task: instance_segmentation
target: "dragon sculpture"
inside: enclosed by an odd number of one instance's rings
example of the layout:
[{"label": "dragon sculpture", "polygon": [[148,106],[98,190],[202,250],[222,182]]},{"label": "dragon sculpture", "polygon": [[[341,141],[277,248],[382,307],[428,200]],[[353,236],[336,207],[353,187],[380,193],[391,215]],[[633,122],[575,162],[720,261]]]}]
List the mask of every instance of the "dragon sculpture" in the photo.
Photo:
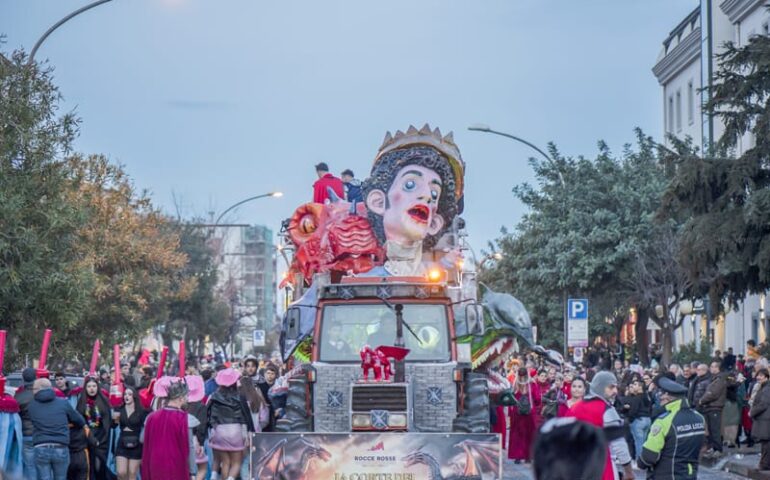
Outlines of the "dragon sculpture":
[{"label": "dragon sculpture", "polygon": [[474,369],[484,366],[514,350],[518,346],[533,347],[532,325],[528,312],[521,302],[509,294],[496,292],[480,283],[481,300],[480,304],[483,310],[484,335],[478,336],[472,335],[459,328],[465,324],[466,310],[460,309],[455,311],[456,323],[458,327],[458,343],[470,343],[472,364]]},{"label": "dragon sculpture", "polygon": [[[311,462],[316,459],[327,463],[331,458],[331,454],[322,447],[304,438],[298,438],[290,442],[286,439],[281,440],[272,448],[254,463],[254,479],[259,480],[302,480],[306,478],[306,474]],[[287,462],[287,451],[290,452],[291,460]]]},{"label": "dragon sculpture", "polygon": [[430,454],[425,452],[422,448],[403,457],[406,467],[422,464],[427,466],[429,470],[428,480],[482,480],[484,474],[493,473],[499,475],[499,467],[498,446],[491,443],[469,440],[465,440],[453,446],[463,450],[465,454],[465,459],[462,473],[443,477],[439,462]]}]

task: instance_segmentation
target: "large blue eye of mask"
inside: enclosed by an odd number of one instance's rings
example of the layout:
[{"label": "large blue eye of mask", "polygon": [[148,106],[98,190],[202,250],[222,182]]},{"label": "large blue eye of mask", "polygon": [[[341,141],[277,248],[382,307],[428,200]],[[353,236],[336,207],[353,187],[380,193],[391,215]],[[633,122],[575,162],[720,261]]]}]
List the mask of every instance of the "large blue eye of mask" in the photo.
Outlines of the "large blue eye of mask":
[{"label": "large blue eye of mask", "polygon": [[406,191],[411,191],[415,189],[416,187],[416,182],[413,180],[407,180],[404,184],[403,189]]},{"label": "large blue eye of mask", "polygon": [[431,196],[433,200],[437,200],[439,197],[439,192],[435,190],[432,190],[431,192]]}]

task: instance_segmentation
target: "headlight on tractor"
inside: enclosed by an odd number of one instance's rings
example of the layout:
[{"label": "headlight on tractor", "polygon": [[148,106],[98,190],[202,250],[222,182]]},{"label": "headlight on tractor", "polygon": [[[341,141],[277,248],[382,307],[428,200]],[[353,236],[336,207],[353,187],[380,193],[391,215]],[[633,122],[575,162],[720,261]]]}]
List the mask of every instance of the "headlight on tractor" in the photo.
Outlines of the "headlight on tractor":
[{"label": "headlight on tractor", "polygon": [[371,426],[371,420],[369,414],[353,414],[352,419],[352,426],[355,428],[365,428]]},{"label": "headlight on tractor", "polygon": [[388,420],[388,426],[395,428],[402,428],[407,426],[407,418],[406,414],[390,414]]}]

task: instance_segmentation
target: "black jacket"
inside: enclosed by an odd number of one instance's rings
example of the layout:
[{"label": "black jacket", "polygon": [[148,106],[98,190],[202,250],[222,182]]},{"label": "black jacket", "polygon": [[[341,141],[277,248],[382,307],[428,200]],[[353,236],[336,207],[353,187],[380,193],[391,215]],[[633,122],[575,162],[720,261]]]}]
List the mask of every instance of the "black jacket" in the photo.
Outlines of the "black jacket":
[{"label": "black jacket", "polygon": [[57,398],[55,392],[51,389],[46,389],[38,392],[28,407],[28,412],[34,427],[33,444],[54,443],[68,446],[70,442],[70,433],[69,424],[76,428],[85,426],[85,421],[81,415],[74,410],[67,400],[61,398]]},{"label": "black jacket", "polygon": [[724,407],[726,402],[727,380],[727,372],[723,372],[712,376],[712,380],[709,383],[704,394],[700,397],[699,401],[696,405],[700,411],[707,412],[721,411]]},{"label": "black jacket", "polygon": [[705,424],[703,416],[689,406],[685,399],[678,399],[664,406],[664,410],[654,419],[638,460],[639,467],[648,470],[647,479],[665,479],[688,480],[696,479],[697,475],[700,449],[705,437]]},{"label": "black jacket", "polygon": [[245,401],[236,390],[224,389],[220,388],[210,397],[207,405],[208,417],[208,423],[210,427],[229,424],[240,424],[249,425],[251,417],[247,405]]},{"label": "black jacket", "polygon": [[112,414],[108,399],[101,392],[97,394],[93,408],[87,405],[87,395],[85,389],[78,400],[76,411],[82,415],[85,420],[89,415],[96,416],[97,412],[101,418],[101,424],[97,427],[90,427],[89,443],[93,446],[105,452],[109,446],[109,437],[112,426]]},{"label": "black jacket", "polygon": [[360,180],[354,179],[348,183],[342,183],[345,191],[346,200],[351,203],[356,202],[363,202],[362,190],[362,186]]},{"label": "black jacket", "polygon": [[32,384],[27,384],[16,392],[15,399],[19,405],[20,410],[19,414],[22,422],[22,435],[25,437],[32,437],[34,430],[33,425],[27,409],[34,399],[33,397]]},{"label": "black jacket", "polygon": [[85,429],[82,426],[78,427],[72,426],[70,429],[70,437],[69,448],[70,452],[79,452],[85,450],[88,446],[88,440]]},{"label": "black jacket", "polygon": [[188,405],[188,413],[194,416],[201,424],[193,429],[193,433],[197,437],[199,445],[203,445],[205,441],[208,429],[207,406],[200,402],[190,402]]},{"label": "black jacket", "polygon": [[705,394],[706,390],[712,379],[712,375],[708,373],[702,377],[698,376],[691,382],[690,387],[688,394],[688,401],[691,406],[697,406],[702,396]]},{"label": "black jacket", "polygon": [[736,359],[737,361],[736,355],[727,353],[721,361],[721,371],[729,371],[735,369],[736,365]]},{"label": "black jacket", "polygon": [[622,409],[624,405],[629,405],[630,409],[623,409],[623,414],[631,421],[635,420],[641,417],[650,417],[652,403],[650,397],[645,393],[637,395],[632,395],[618,398]]}]

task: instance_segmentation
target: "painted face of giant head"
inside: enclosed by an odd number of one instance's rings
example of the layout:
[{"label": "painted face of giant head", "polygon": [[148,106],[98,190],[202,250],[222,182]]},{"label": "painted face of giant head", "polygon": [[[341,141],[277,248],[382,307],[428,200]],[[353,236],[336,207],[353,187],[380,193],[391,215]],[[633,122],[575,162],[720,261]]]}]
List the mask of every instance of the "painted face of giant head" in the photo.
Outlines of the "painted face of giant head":
[{"label": "painted face of giant head", "polygon": [[424,239],[429,235],[435,235],[442,229],[444,222],[442,215],[437,212],[439,200],[442,194],[442,179],[435,171],[419,165],[407,165],[398,171],[393,182],[387,192],[378,189],[371,192],[367,197],[367,207],[373,212],[383,217],[383,224],[386,238],[403,245],[411,245]]},{"label": "painted face of giant head", "polygon": [[392,241],[408,247],[422,241],[427,248],[433,246],[457,213],[457,204],[454,197],[455,185],[454,176],[446,158],[439,151],[427,146],[416,146],[387,153],[374,168],[364,187],[364,196],[369,215],[369,219],[380,242]]}]

